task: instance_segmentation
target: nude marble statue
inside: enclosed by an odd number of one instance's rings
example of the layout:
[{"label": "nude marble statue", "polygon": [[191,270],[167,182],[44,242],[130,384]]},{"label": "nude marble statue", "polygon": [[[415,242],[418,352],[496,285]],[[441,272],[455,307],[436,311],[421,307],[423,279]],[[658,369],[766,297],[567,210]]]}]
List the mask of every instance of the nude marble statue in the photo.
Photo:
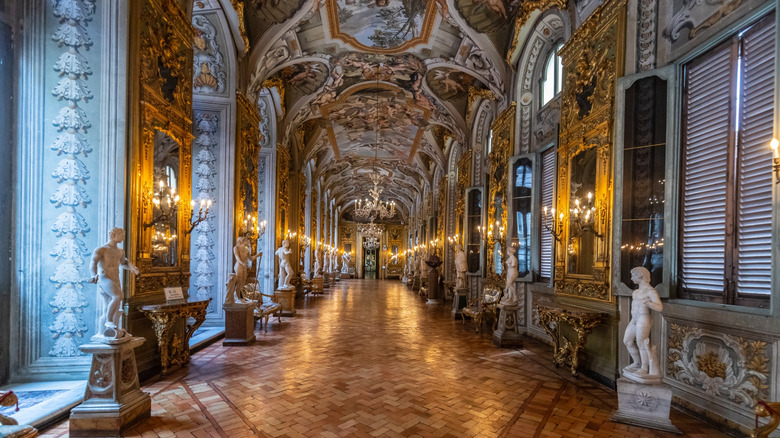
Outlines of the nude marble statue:
[{"label": "nude marble statue", "polygon": [[468,268],[467,263],[467,258],[465,252],[461,244],[457,244],[454,246],[455,256],[455,260],[454,258],[456,273],[456,290],[466,290],[467,288],[466,273]]},{"label": "nude marble statue", "polygon": [[130,335],[120,328],[121,303],[124,297],[119,280],[119,267],[126,269],[136,275],[140,273],[137,267],[128,261],[122,249],[117,245],[125,239],[125,231],[120,228],[114,228],[109,233],[109,240],[106,244],[95,249],[91,260],[90,271],[93,276],[90,281],[96,284],[99,293],[104,300],[97,328],[97,334],[92,340],[96,342],[115,340],[125,337],[129,339]]},{"label": "nude marble statue", "polygon": [[515,254],[517,249],[513,246],[509,246],[507,249],[507,258],[505,262],[506,266],[506,287],[500,304],[511,305],[515,305],[519,303],[514,282],[518,276],[517,265],[518,267],[518,260]]},{"label": "nude marble statue", "polygon": [[290,255],[292,252],[289,241],[284,239],[281,247],[279,247],[275,253],[279,259],[279,283],[278,290],[289,290],[294,288],[290,283],[293,273],[290,261]]},{"label": "nude marble statue", "polygon": [[234,272],[228,283],[224,304],[234,304],[235,302],[246,303],[251,301],[244,298],[243,293],[247,278],[250,263],[255,261],[262,256],[262,251],[255,255],[250,255],[251,249],[251,241],[246,237],[241,235],[237,240],[233,250],[236,261],[234,265]]},{"label": "nude marble statue", "polygon": [[650,331],[652,327],[652,321],[650,310],[662,312],[663,306],[655,289],[650,286],[650,273],[645,267],[636,267],[631,270],[631,280],[640,287],[632,292],[631,313],[631,319],[625,331],[623,341],[628,350],[633,362],[623,369],[623,376],[645,384],[649,380],[657,380],[661,379],[656,346],[650,343]]},{"label": "nude marble statue", "polygon": [[345,251],[342,255],[342,262],[341,273],[344,274],[349,274],[349,265],[351,257],[350,253],[346,252]]}]

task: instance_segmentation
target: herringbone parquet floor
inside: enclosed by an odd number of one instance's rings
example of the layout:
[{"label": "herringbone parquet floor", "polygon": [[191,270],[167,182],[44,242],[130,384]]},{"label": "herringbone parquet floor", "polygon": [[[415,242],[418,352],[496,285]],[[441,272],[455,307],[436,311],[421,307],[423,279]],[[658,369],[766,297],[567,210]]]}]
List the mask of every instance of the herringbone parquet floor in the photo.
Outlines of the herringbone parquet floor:
[{"label": "herringbone parquet floor", "polygon": [[[667,437],[677,436],[608,421],[617,404],[616,394],[584,378],[573,380],[565,371],[552,368],[548,346],[528,339],[523,350],[496,349],[487,330],[480,336],[451,318],[449,305],[428,306],[398,281],[348,280],[331,289],[323,296],[300,301],[298,316],[271,323],[268,333],[257,332],[258,341],[254,346],[225,348],[218,343],[195,355],[189,367],[144,388],[152,395],[152,418],[132,429],[127,436],[156,437],[373,437]],[[712,438],[723,436],[719,431],[673,410],[672,420],[687,436]],[[67,436],[67,421],[50,430],[45,436]]]}]

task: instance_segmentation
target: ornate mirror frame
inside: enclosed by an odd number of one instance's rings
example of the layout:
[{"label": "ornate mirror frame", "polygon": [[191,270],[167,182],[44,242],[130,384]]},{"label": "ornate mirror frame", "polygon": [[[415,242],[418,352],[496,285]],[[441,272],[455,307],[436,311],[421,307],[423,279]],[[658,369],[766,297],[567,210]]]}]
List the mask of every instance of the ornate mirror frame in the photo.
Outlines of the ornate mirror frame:
[{"label": "ornate mirror frame", "polygon": [[[131,14],[139,19],[132,19],[130,50],[135,56],[130,69],[135,71],[127,101],[135,103],[128,122],[131,127],[131,150],[129,162],[130,178],[128,202],[128,257],[142,272],[137,278],[130,275],[128,285],[129,295],[162,293],[162,288],[177,286],[187,289],[190,275],[190,235],[184,231],[189,230],[190,215],[192,150],[192,71],[193,67],[192,26],[176,0],[147,0],[132,3]],[[155,138],[158,132],[164,133],[179,144],[178,207],[177,219],[178,241],[178,264],[168,267],[153,267],[151,255],[152,224],[154,213],[154,154]]]},{"label": "ornate mirror frame", "polygon": [[[257,254],[257,243],[258,235],[255,221],[258,214],[258,188],[259,180],[258,172],[259,152],[261,147],[262,135],[259,129],[261,118],[255,106],[240,92],[236,92],[237,110],[236,122],[237,142],[235,161],[235,184],[234,227],[234,245],[240,235],[245,235],[250,238],[251,246],[251,254]],[[249,278],[256,276],[257,263],[253,263],[251,269],[248,273]],[[248,215],[253,218],[252,223],[245,227],[244,222]]]},{"label": "ornate mirror frame", "polygon": [[[504,271],[502,266],[501,274],[495,271],[494,261],[496,256],[495,247],[498,243],[501,253],[501,264],[504,265],[504,254],[508,245],[507,209],[508,205],[507,201],[508,171],[508,160],[510,153],[514,148],[514,127],[516,108],[516,103],[512,102],[495,120],[491,125],[492,137],[492,146],[491,151],[488,155],[488,197],[483,201],[483,205],[487,205],[487,212],[486,227],[503,228],[504,232],[503,238],[494,239],[491,235],[486,240],[488,244],[486,249],[487,255],[488,277],[501,275]],[[496,205],[502,205],[500,215],[497,211]]]},{"label": "ornate mirror frame", "polygon": [[[609,0],[597,8],[560,50],[564,65],[562,97],[561,130],[558,152],[558,168],[556,198],[556,211],[564,213],[561,237],[556,244],[554,278],[555,293],[608,302],[613,302],[609,276],[611,240],[611,221],[613,190],[612,172],[613,112],[616,79],[622,75],[624,62],[625,20],[625,0]],[[596,163],[592,229],[593,237],[593,266],[591,275],[573,274],[568,273],[569,247],[573,217],[570,202],[572,195],[571,167],[575,156],[584,151],[594,150],[596,154]]]},{"label": "ornate mirror frame", "polygon": [[[537,265],[535,261],[538,256],[539,240],[538,235],[539,211],[538,213],[539,198],[538,181],[540,177],[540,173],[536,168],[536,153],[529,153],[508,158],[507,173],[512,174],[512,178],[507,177],[507,202],[506,206],[507,228],[507,241],[509,245],[515,245],[518,249],[518,265],[519,275],[516,281],[523,282],[530,282],[534,281],[534,270]],[[514,208],[514,193],[515,175],[512,173],[516,163],[521,160],[525,160],[529,161],[531,169],[530,173],[531,187],[528,188],[529,195],[527,198],[529,202],[529,207],[530,223],[526,230],[528,234],[528,252],[527,256],[528,270],[524,275],[520,268],[520,262],[521,258],[519,252],[521,246],[519,242],[515,242],[513,236],[513,230],[516,228]]]}]

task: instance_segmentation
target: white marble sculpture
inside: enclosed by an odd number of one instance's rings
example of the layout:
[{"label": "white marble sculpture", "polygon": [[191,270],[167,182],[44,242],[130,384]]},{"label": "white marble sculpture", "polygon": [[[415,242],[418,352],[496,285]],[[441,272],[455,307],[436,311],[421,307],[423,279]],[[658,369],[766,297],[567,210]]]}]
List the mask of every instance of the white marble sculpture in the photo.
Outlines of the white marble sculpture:
[{"label": "white marble sculpture", "polygon": [[507,249],[506,270],[506,285],[501,302],[501,304],[510,306],[517,305],[519,301],[514,283],[518,276],[517,265],[518,267],[518,258],[515,256],[516,248],[510,245]]},{"label": "white marble sculpture", "polygon": [[623,341],[626,346],[633,361],[630,365],[623,369],[623,376],[640,383],[651,383],[660,381],[661,377],[656,345],[651,344],[649,336],[652,325],[652,318],[650,314],[650,310],[662,312],[663,306],[655,289],[650,286],[650,273],[645,267],[636,267],[631,270],[631,280],[640,287],[632,292],[631,319],[625,331]]},{"label": "white marble sculpture", "polygon": [[341,273],[344,274],[349,274],[349,265],[351,257],[350,253],[346,252],[345,251],[342,255],[342,262]]},{"label": "white marble sculpture", "polygon": [[323,258],[323,250],[321,246],[316,248],[315,253],[314,276],[316,278],[322,276],[323,272],[322,266],[323,266],[322,262]]},{"label": "white marble sculpture", "polygon": [[467,258],[465,252],[461,244],[456,244],[454,248],[455,254],[455,260],[454,258],[456,273],[456,290],[466,290],[467,288],[466,274],[467,270]]},{"label": "white marble sculpture", "polygon": [[250,263],[255,261],[262,256],[262,251],[255,255],[251,255],[251,242],[247,237],[241,235],[237,240],[233,250],[236,261],[234,265],[234,273],[230,276],[227,287],[224,304],[244,303],[248,303],[252,301],[244,298],[243,293],[247,278]]},{"label": "white marble sculpture", "polygon": [[332,248],[330,253],[331,259],[331,264],[330,262],[331,269],[334,274],[338,272],[338,263],[337,250],[336,248]]},{"label": "white marble sculpture", "polygon": [[323,253],[323,273],[326,274],[330,274],[330,260],[329,251]]},{"label": "white marble sculpture", "polygon": [[118,247],[118,243],[122,242],[125,237],[125,231],[120,228],[114,228],[109,233],[109,240],[106,244],[95,249],[93,253],[90,270],[93,276],[91,282],[97,284],[97,288],[104,301],[97,327],[97,334],[91,338],[93,342],[108,343],[115,343],[124,337],[128,340],[133,337],[120,328],[121,303],[124,297],[119,280],[119,267],[128,270],[138,276],[140,272],[137,267],[130,263],[125,256],[123,249]]},{"label": "white marble sculpture", "polygon": [[292,252],[289,241],[284,239],[281,247],[278,248],[275,254],[279,257],[279,283],[278,290],[289,290],[294,288],[290,283],[293,272],[290,261],[290,255]]}]

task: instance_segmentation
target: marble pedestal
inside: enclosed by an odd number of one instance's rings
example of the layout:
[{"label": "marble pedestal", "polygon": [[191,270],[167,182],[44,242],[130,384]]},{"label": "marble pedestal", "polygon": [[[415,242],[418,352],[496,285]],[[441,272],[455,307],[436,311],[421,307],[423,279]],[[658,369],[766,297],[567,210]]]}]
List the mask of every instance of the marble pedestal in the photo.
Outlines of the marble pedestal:
[{"label": "marble pedestal", "polygon": [[225,312],[225,337],[223,341],[223,346],[245,346],[254,344],[256,340],[254,330],[254,310],[256,306],[256,302],[244,303],[225,304],[223,308]]},{"label": "marble pedestal", "polygon": [[456,289],[453,293],[453,305],[452,314],[454,319],[462,319],[461,309],[462,309],[468,305],[468,289]]},{"label": "marble pedestal", "polygon": [[106,344],[90,343],[79,346],[80,350],[86,354],[92,354],[92,364],[85,393],[84,402],[72,410],[69,421],[69,432],[71,437],[91,437],[95,436],[110,437],[119,436],[135,423],[150,417],[151,409],[150,395],[140,391],[134,349],[146,342],[144,337],[131,337],[128,341],[116,344]]},{"label": "marble pedestal", "polygon": [[276,302],[280,304],[282,308],[282,315],[290,317],[295,316],[296,312],[295,305],[295,289],[286,289],[284,290],[275,290],[274,295],[276,298]]},{"label": "marble pedestal", "polygon": [[499,303],[497,306],[498,312],[498,320],[496,328],[493,334],[493,341],[494,345],[500,348],[509,347],[523,347],[523,339],[519,329],[519,322],[522,317],[521,313],[523,310],[521,306],[504,304]]},{"label": "marble pedestal", "polygon": [[610,417],[612,421],[671,432],[676,433],[682,433],[671,422],[669,418],[672,395],[672,389],[664,383],[652,384],[638,383],[624,377],[617,378],[618,410]]},{"label": "marble pedestal", "polygon": [[0,437],[15,438],[31,438],[38,437],[38,430],[28,425],[0,425]]}]

